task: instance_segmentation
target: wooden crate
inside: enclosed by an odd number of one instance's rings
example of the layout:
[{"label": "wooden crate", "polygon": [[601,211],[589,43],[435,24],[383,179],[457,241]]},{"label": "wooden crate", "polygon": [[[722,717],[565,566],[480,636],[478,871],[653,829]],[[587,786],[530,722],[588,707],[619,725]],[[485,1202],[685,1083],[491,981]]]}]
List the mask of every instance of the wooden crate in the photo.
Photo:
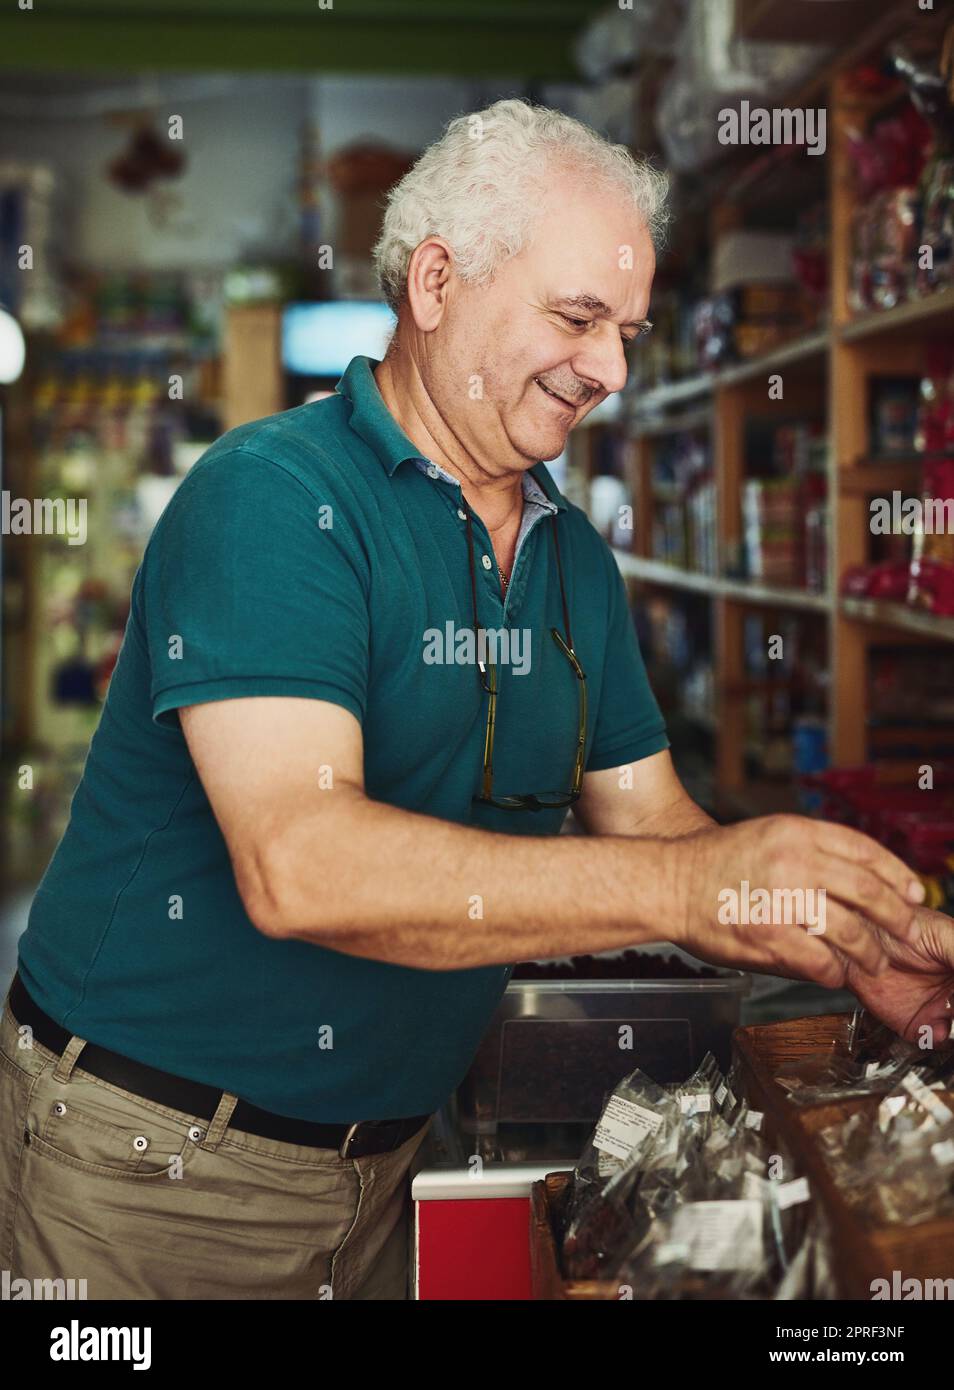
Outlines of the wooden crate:
[{"label": "wooden crate", "polygon": [[[770,1142],[775,1139],[786,1148],[798,1175],[807,1175],[815,1198],[821,1202],[831,1228],[833,1263],[840,1297],[870,1301],[872,1280],[883,1277],[891,1284],[894,1270],[903,1278],[954,1279],[954,1218],[937,1218],[912,1226],[865,1226],[860,1213],[849,1206],[833,1178],[816,1139],[819,1132],[859,1111],[876,1111],[881,1097],[863,1097],[811,1106],[796,1106],[774,1078],[783,1065],[845,1041],[850,1016],[842,1013],[737,1029],[732,1042],[740,1066],[743,1096],[752,1107],[764,1113],[763,1131]],[[607,1281],[572,1281],[563,1279],[558,1253],[558,1241],[572,1174],[557,1171],[531,1187],[530,1245],[533,1298],[552,1301],[611,1300],[618,1298],[616,1286]],[[941,1095],[954,1109],[954,1092]]]},{"label": "wooden crate", "polygon": [[531,1188],[530,1245],[532,1291],[535,1300],[607,1300],[617,1298],[616,1285],[602,1281],[572,1281],[563,1279],[558,1253],[557,1236],[561,1229],[572,1176],[568,1170],[550,1174],[542,1181],[534,1182]]},{"label": "wooden crate", "polygon": [[[830,1222],[836,1280],[841,1297],[870,1300],[872,1280],[885,1277],[891,1284],[893,1271],[900,1271],[902,1278],[945,1279],[954,1277],[954,1218],[937,1218],[912,1226],[870,1226],[863,1223],[862,1214],[850,1207],[832,1177],[816,1137],[821,1130],[859,1111],[875,1112],[881,1100],[879,1095],[811,1106],[795,1105],[774,1078],[781,1065],[845,1041],[850,1016],[844,1013],[736,1029],[732,1043],[740,1065],[744,1099],[765,1115],[763,1130],[770,1141],[775,1137],[788,1150],[797,1173],[806,1175]],[[940,1093],[954,1109],[954,1095]]]}]

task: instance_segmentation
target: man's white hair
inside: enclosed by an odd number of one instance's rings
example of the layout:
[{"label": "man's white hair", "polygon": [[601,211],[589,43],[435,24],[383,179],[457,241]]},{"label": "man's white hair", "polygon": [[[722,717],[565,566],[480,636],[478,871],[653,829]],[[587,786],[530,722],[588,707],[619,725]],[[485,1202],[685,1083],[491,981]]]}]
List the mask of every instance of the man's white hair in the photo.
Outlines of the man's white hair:
[{"label": "man's white hair", "polygon": [[669,177],[568,114],[515,99],[499,100],[486,109],[451,119],[441,137],[429,146],[389,194],[381,235],[373,251],[382,294],[395,312],[405,292],[409,260],[416,247],[430,235],[442,236],[452,248],[455,268],[464,280],[480,284],[490,279],[500,264],[524,248],[557,166],[577,171],[592,186],[618,191],[646,225],[655,246],[661,246],[668,220]]}]

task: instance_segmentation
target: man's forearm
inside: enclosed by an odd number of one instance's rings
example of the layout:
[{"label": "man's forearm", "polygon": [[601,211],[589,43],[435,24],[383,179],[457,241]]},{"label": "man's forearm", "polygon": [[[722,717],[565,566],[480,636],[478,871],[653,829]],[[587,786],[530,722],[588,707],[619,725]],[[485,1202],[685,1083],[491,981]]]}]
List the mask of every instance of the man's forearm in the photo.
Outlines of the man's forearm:
[{"label": "man's forearm", "polygon": [[611,949],[651,940],[674,939],[682,916],[678,847],[658,838],[512,836],[480,830],[405,811],[342,789],[333,825],[326,812],[302,817],[287,826],[273,850],[268,874],[270,935],[319,943],[350,954],[416,967],[444,970]]},{"label": "man's forearm", "polygon": [[703,831],[717,829],[719,824],[688,796],[682,796],[677,802],[663,808],[649,820],[639,826],[634,833],[642,836],[665,839],[675,839]]}]

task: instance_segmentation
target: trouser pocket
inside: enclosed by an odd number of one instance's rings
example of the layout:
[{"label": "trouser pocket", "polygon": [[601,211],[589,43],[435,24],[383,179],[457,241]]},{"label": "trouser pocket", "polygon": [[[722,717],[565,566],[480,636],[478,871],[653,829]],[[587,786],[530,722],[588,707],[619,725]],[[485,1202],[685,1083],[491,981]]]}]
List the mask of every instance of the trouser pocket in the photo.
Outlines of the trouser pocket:
[{"label": "trouser pocket", "polygon": [[0,1268],[11,1269],[12,1241],[19,1182],[19,1172],[31,1092],[35,1078],[0,1052]]}]

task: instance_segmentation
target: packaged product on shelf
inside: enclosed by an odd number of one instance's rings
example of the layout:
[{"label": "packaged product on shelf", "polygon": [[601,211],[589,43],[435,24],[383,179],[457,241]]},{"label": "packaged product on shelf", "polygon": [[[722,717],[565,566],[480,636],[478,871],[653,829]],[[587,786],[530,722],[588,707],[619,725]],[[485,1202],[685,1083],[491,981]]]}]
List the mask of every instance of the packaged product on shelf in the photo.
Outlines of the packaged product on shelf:
[{"label": "packaged product on shelf", "polygon": [[816,592],[824,591],[827,584],[828,560],[828,512],[827,503],[817,502],[808,506],[804,513],[805,551],[805,568],[804,581],[806,589]]},{"label": "packaged product on shelf", "polygon": [[692,318],[698,364],[703,370],[714,370],[734,360],[735,350],[734,330],[735,326],[735,311],[730,295],[719,295],[702,299],[695,307]]},{"label": "packaged product on shelf", "polygon": [[801,537],[803,517],[799,504],[801,487],[796,479],[749,479],[743,484],[742,505],[743,535],[749,576],[766,584],[797,585],[801,579]]},{"label": "packaged product on shelf", "polygon": [[947,343],[928,345],[925,375],[920,380],[914,443],[915,452],[924,455],[946,454],[954,455],[954,349]]},{"label": "packaged product on shelf", "polygon": [[826,203],[817,203],[798,217],[792,256],[793,271],[805,306],[807,327],[816,327],[826,316],[828,311],[830,276],[830,250],[828,242],[828,230],[829,209]]},{"label": "packaged product on shelf", "polygon": [[942,616],[954,616],[954,459],[934,459],[925,462],[921,523],[913,534],[908,602]]},{"label": "packaged product on shelf", "polygon": [[853,249],[849,289],[849,306],[857,312],[890,308],[909,297],[915,280],[919,239],[918,209],[919,203],[918,185],[930,145],[930,127],[908,102],[897,115],[878,121],[869,133],[852,132],[848,148],[854,163],[857,203],[853,232]]},{"label": "packaged product on shelf", "polygon": [[909,457],[914,451],[918,417],[919,383],[915,378],[885,378],[876,378],[872,384],[870,403],[871,450],[874,458]]},{"label": "packaged product on shelf", "polygon": [[652,484],[655,503],[653,511],[652,558],[703,573],[716,574],[718,569],[715,484],[712,478],[709,448],[689,431],[672,437],[657,453],[654,463]]},{"label": "packaged product on shelf", "polygon": [[954,151],[938,151],[929,162],[922,181],[921,192],[921,243],[931,248],[931,258],[917,257],[916,290],[921,294],[927,294],[949,286],[954,280]]},{"label": "packaged product on shelf", "polygon": [[935,58],[930,62],[917,58],[901,44],[892,51],[895,70],[908,86],[913,104],[933,131],[933,143],[919,182],[919,244],[931,247],[931,258],[918,257],[915,278],[915,289],[920,294],[930,293],[951,283],[954,272],[954,103],[948,81]]}]

